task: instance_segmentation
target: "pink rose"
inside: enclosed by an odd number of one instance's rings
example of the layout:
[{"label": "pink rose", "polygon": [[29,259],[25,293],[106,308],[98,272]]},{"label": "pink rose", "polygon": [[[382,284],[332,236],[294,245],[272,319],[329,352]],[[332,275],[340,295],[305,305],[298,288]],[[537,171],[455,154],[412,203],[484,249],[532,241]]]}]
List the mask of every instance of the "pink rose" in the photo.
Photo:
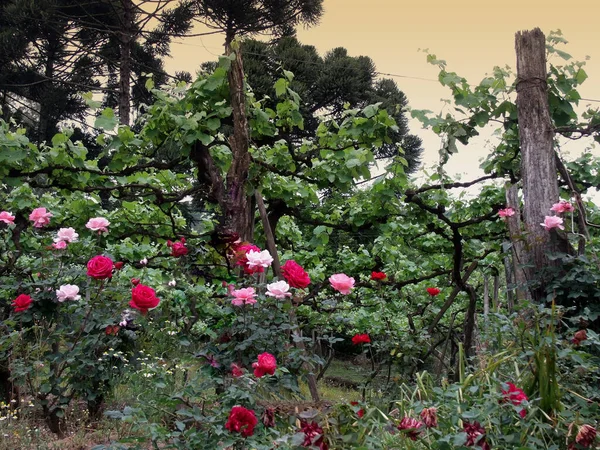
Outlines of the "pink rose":
[{"label": "pink rose", "polygon": [[245,304],[256,304],[255,293],[255,289],[251,287],[248,288],[244,288],[237,290],[232,290],[231,295],[235,298],[231,301],[234,306],[242,306]]},{"label": "pink rose", "polygon": [[58,242],[63,241],[67,243],[77,242],[79,235],[75,231],[73,228],[69,227],[70,228],[60,228],[57,233],[57,237],[54,240],[54,242]]},{"label": "pink rose", "polygon": [[15,219],[15,215],[14,217],[10,212],[5,211],[1,211],[3,212],[0,212],[0,222],[3,222],[7,224],[13,224]]},{"label": "pink rose", "polygon": [[254,369],[254,375],[257,377],[261,377],[266,374],[273,375],[275,371],[277,366],[276,362],[276,358],[271,354],[266,352],[258,355],[257,359],[258,361],[253,363],[252,366]]},{"label": "pink rose", "polygon": [[132,299],[129,304],[132,308],[139,309],[142,315],[147,314],[148,310],[157,307],[160,302],[160,299],[156,297],[155,290],[148,286],[141,284],[137,284],[132,290]]},{"label": "pink rose", "polygon": [[232,258],[236,265],[243,267],[245,273],[248,274],[260,273],[264,272],[264,268],[262,266],[250,267],[248,265],[247,253],[251,251],[261,252],[260,248],[252,244],[245,242],[241,243],[235,243],[231,245]]},{"label": "pink rose", "polygon": [[63,249],[67,248],[67,243],[64,241],[60,240],[52,244],[52,247],[57,250],[63,250]]},{"label": "pink rose", "polygon": [[47,212],[46,208],[36,208],[30,213],[29,220],[33,221],[33,226],[37,228],[41,228],[49,224],[50,218],[54,214]]},{"label": "pink rose", "polygon": [[504,209],[500,209],[498,212],[498,215],[503,218],[510,217],[514,215],[515,213],[514,209],[510,207],[508,207]]},{"label": "pink rose", "polygon": [[265,268],[270,266],[273,261],[273,259],[270,254],[268,250],[259,251],[251,250],[246,253],[247,265],[249,269],[253,269],[257,267]]},{"label": "pink rose", "polygon": [[559,217],[555,216],[545,216],[544,223],[539,224],[542,226],[548,231],[554,228],[558,228],[562,230],[564,230],[563,221],[563,219]]},{"label": "pink rose", "polygon": [[284,277],[291,287],[303,289],[309,285],[311,281],[309,276],[307,272],[297,263],[293,260],[288,260],[281,266],[281,270]]},{"label": "pink rose", "polygon": [[79,295],[79,287],[75,285],[62,285],[56,292],[57,297],[59,302],[63,302],[66,300],[78,300],[82,297]]},{"label": "pink rose", "polygon": [[284,280],[276,282],[267,285],[267,290],[266,295],[274,297],[278,299],[282,299],[286,297],[290,297],[292,295],[289,291],[290,287]]},{"label": "pink rose", "polygon": [[407,437],[408,437],[415,442],[421,433],[421,429],[424,425],[424,423],[413,418],[406,416],[405,415],[397,427],[401,431],[406,431]]},{"label": "pink rose", "polygon": [[[502,389],[502,392],[506,400],[509,400],[512,404],[516,406],[520,406],[523,401],[528,401],[528,397],[521,388],[516,387],[512,382],[507,382],[508,388],[507,390]],[[523,418],[526,416],[527,412],[525,408],[519,409],[519,415]]]},{"label": "pink rose", "polygon": [[566,212],[573,212],[574,208],[571,203],[564,200],[561,200],[560,202],[553,205],[551,209],[551,211],[555,212],[559,214]]},{"label": "pink rose", "polygon": [[420,416],[422,420],[426,427],[431,428],[438,426],[437,410],[434,406],[429,408],[425,408],[421,411]]},{"label": "pink rose", "polygon": [[348,295],[353,287],[355,282],[354,278],[346,276],[348,275],[342,273],[338,274],[335,274],[330,277],[329,280],[332,287],[344,295]]},{"label": "pink rose", "polygon": [[95,279],[106,279],[112,277],[113,261],[109,258],[104,256],[98,255],[89,260],[87,267],[87,275]]},{"label": "pink rose", "polygon": [[100,217],[98,217],[94,218],[90,218],[85,227],[93,231],[97,231],[99,234],[102,233],[107,233],[108,231],[107,227],[111,224],[110,223],[106,218]]}]

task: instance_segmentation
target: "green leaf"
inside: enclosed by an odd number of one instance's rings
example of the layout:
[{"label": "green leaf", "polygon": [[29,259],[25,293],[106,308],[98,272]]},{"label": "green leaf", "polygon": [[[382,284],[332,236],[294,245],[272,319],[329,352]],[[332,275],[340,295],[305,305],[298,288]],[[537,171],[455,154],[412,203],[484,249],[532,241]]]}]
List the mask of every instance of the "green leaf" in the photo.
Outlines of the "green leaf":
[{"label": "green leaf", "polygon": [[287,89],[287,82],[285,79],[281,78],[279,79],[278,79],[274,86],[275,88],[277,98],[278,97],[280,97],[284,95]]},{"label": "green leaf", "polygon": [[102,111],[101,115],[97,117],[95,123],[95,127],[100,128],[106,130],[113,130],[117,123],[117,119],[112,108],[106,108]]}]

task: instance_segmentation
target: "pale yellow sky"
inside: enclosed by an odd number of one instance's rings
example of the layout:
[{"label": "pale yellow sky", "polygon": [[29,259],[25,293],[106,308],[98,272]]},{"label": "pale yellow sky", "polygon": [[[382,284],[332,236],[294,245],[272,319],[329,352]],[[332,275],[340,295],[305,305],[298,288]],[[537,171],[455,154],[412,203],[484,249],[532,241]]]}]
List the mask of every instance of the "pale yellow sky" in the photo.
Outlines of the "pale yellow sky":
[{"label": "pale yellow sky", "polygon": [[[313,45],[322,53],[339,46],[346,47],[352,56],[365,55],[373,59],[379,72],[390,73],[413,77],[436,79],[438,69],[426,63],[425,54],[417,49],[426,49],[447,61],[449,70],[467,78],[472,83],[478,83],[494,66],[515,65],[514,36],[517,31],[539,27],[547,34],[552,30],[561,29],[569,44],[563,49],[579,61],[590,55],[585,68],[589,77],[580,90],[582,97],[600,100],[600,26],[598,22],[600,3],[596,0],[580,0],[570,5],[554,0],[506,0],[500,3],[474,0],[400,2],[396,0],[324,0],[325,13],[317,27],[299,30],[299,38],[303,43]],[[222,52],[223,36],[216,35],[184,39],[172,46],[172,58],[166,62],[167,71],[186,70],[194,73],[203,61],[212,60]],[[399,77],[394,79],[407,96],[411,107],[439,112],[442,107],[441,98],[449,98],[449,93],[436,82]],[[459,148],[459,154],[451,159],[448,169],[451,174],[465,172],[472,176],[478,172],[478,159],[486,153],[483,147],[488,136],[475,141],[468,147]],[[421,136],[424,142],[424,162],[427,167],[436,160],[440,143],[438,138],[415,122],[411,122],[411,131]],[[585,142],[568,143],[565,148],[575,152],[583,150]],[[600,103],[590,103],[599,108]]]}]

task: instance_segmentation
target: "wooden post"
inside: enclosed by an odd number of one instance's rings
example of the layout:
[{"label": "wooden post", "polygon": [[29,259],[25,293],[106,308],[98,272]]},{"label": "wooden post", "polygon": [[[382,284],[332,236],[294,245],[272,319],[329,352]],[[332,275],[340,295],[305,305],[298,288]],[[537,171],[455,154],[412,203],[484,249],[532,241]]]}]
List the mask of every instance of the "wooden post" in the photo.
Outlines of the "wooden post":
[{"label": "wooden post", "polygon": [[[556,240],[560,240],[555,230],[546,231],[541,225],[546,215],[551,215],[550,207],[559,199],[556,165],[553,144],[554,130],[549,111],[546,77],[545,35],[537,28],[531,31],[517,32],[515,40],[517,67],[517,105],[519,132],[521,151],[521,168],[524,202],[525,239],[527,250],[527,277],[529,281],[538,278],[543,268],[552,265],[545,253],[559,250]],[[533,300],[542,301],[544,287],[539,285],[530,288]]]}]

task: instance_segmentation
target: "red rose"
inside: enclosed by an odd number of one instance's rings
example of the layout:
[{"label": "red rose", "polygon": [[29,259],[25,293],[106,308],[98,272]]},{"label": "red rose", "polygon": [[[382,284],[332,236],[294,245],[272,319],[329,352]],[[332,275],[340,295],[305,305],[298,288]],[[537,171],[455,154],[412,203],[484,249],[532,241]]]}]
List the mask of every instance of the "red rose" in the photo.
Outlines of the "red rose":
[{"label": "red rose", "polygon": [[574,345],[578,345],[582,342],[586,340],[587,340],[587,333],[585,329],[581,330],[580,330],[575,333],[572,341]]},{"label": "red rose", "polygon": [[254,369],[254,375],[257,377],[261,377],[266,374],[273,375],[275,371],[277,366],[275,357],[267,352],[261,354],[257,356],[258,362],[251,364]]},{"label": "red rose", "polygon": [[[508,390],[501,389],[506,400],[510,400],[512,404],[516,406],[520,406],[523,401],[528,401],[528,397],[523,390],[517,387],[513,383],[509,382],[507,384],[509,388]],[[523,418],[526,416],[527,412],[525,408],[524,408],[519,411],[519,415]]]},{"label": "red rose", "polygon": [[104,256],[98,255],[89,260],[87,267],[87,275],[95,279],[105,279],[113,277],[112,276],[113,265],[114,267],[113,261],[109,258]]},{"label": "red rose", "polygon": [[172,244],[171,249],[171,256],[176,257],[180,257],[185,255],[189,252],[187,248],[183,242],[176,242]]},{"label": "red rose", "polygon": [[429,295],[433,297],[438,295],[441,291],[440,289],[434,287],[430,287],[425,290],[427,291]]},{"label": "red rose", "polygon": [[15,309],[14,311],[17,312],[22,312],[30,308],[31,304],[32,304],[32,300],[30,296],[25,294],[20,294],[17,298],[13,300],[12,305]]},{"label": "red rose", "polygon": [[232,363],[230,367],[231,368],[231,372],[233,377],[236,378],[243,376],[244,372],[242,367],[235,363]]},{"label": "red rose", "polygon": [[117,270],[121,270],[123,268],[124,264],[125,263],[118,261],[120,262],[115,262],[114,264],[114,268]]},{"label": "red rose", "polygon": [[148,310],[157,307],[160,301],[156,296],[154,289],[142,284],[140,284],[135,286],[132,290],[132,299],[128,305],[134,308],[139,310],[143,315],[147,314]]},{"label": "red rose", "polygon": [[357,334],[352,338],[352,342],[355,346],[356,345],[363,343],[370,343],[371,341],[369,335],[365,333],[366,334]]},{"label": "red rose", "polygon": [[[356,413],[359,418],[361,418],[363,417],[365,413],[364,408],[363,410],[362,408],[358,410],[357,413]],[[352,401],[349,403],[353,406],[358,406],[359,404],[360,403],[356,401]]]},{"label": "red rose", "polygon": [[244,437],[248,437],[253,435],[254,429],[258,422],[254,412],[241,406],[234,406],[231,411],[228,420],[225,425],[225,428],[231,432],[238,432]]},{"label": "red rose", "polygon": [[387,278],[387,275],[383,272],[379,272],[373,271],[371,275],[371,280],[381,281]]},{"label": "red rose", "polygon": [[293,260],[287,260],[284,265],[281,266],[281,269],[283,276],[291,287],[299,288],[302,289],[307,287],[311,283],[308,273],[297,263]]},{"label": "red rose", "polygon": [[138,278],[133,278],[132,277],[131,282],[134,286],[136,286],[140,283],[140,279]]}]

